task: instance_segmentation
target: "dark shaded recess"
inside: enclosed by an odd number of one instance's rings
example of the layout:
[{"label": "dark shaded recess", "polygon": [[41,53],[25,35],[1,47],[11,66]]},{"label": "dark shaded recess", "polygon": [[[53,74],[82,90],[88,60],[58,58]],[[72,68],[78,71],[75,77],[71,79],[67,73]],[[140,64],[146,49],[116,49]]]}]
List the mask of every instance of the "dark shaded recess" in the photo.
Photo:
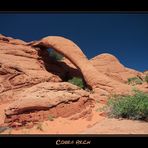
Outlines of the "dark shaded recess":
[{"label": "dark shaded recess", "polygon": [[38,54],[41,58],[41,59],[44,63],[46,70],[49,72],[59,76],[63,81],[67,81],[72,78],[75,77],[79,77],[83,79],[85,85],[85,82],[82,74],[80,70],[76,69],[73,68],[68,66],[67,64],[62,61],[57,61],[55,60],[51,57],[50,56],[48,51],[47,48],[43,47],[40,47],[38,50]]}]

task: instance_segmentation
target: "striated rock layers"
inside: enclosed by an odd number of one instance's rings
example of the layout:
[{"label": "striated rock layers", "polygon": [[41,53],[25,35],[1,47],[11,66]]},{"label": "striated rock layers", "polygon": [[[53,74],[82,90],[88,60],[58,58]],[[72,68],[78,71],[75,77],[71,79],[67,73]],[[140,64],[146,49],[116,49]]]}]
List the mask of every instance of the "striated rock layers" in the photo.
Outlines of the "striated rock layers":
[{"label": "striated rock layers", "polygon": [[[23,91],[20,89],[23,89],[27,87],[32,86],[39,83],[48,81],[53,82],[58,82],[62,81],[60,77],[56,74],[51,72],[48,72],[48,70],[46,67],[47,61],[45,61],[46,57],[46,51],[42,51],[42,55],[39,50],[36,50],[36,49],[29,46],[26,46],[26,43],[20,40],[17,40],[0,35],[0,98],[1,102],[4,98],[4,102],[10,98],[11,100],[13,96],[16,91]],[[52,66],[49,61],[49,66],[56,68],[56,65]]]},{"label": "striated rock layers", "polygon": [[[94,58],[89,61],[79,47],[73,42],[67,39],[62,37],[52,36],[46,37],[40,40],[27,43],[23,41],[0,35],[0,103],[10,101],[11,103],[6,109],[5,113],[8,118],[7,122],[9,123],[18,121],[21,118],[22,120],[19,122],[27,122],[32,115],[32,121],[34,116],[31,112],[42,110],[50,112],[56,116],[68,116],[75,113],[80,111],[88,106],[92,106],[92,99],[97,96],[97,97],[110,94],[111,93],[126,93],[130,92],[131,88],[128,84],[123,83],[126,79],[127,74],[131,73],[131,75],[129,76],[140,75],[141,73],[125,68],[114,56],[107,54],[103,54],[98,56]],[[62,81],[66,81],[67,77],[72,77],[73,74],[83,77],[88,87],[93,90],[91,93],[81,89],[78,87],[69,83]],[[54,61],[50,58],[47,49],[51,48],[62,54],[66,58],[62,62]],[[27,112],[28,116],[24,115],[25,119],[22,119],[19,115]],[[59,111],[59,104],[60,105],[60,110],[62,106],[66,108],[63,113],[62,110]],[[39,114],[43,119],[45,114]]]},{"label": "striated rock layers", "polygon": [[89,93],[78,87],[74,85],[70,84],[66,82],[44,82],[39,84],[38,84],[26,89],[24,92],[19,95],[19,99],[8,106],[8,107],[5,112],[5,113],[7,117],[5,121],[9,126],[26,125],[31,122],[35,123],[33,122],[48,120],[49,116],[60,117],[58,116],[64,117],[68,117],[72,115],[77,113],[81,113],[84,110],[91,109],[93,106],[93,100],[89,98]]}]

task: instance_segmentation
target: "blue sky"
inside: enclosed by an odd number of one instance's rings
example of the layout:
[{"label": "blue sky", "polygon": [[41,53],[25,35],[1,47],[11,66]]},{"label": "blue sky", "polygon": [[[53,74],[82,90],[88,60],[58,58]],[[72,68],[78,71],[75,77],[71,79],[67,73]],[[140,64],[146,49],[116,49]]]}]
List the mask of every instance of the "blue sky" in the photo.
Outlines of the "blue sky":
[{"label": "blue sky", "polygon": [[76,43],[83,51],[89,59],[99,54],[104,53],[110,53],[116,56],[120,61],[123,64],[127,67],[142,71],[148,70],[148,14],[135,14],[113,13],[44,13],[38,14],[40,13],[28,14],[30,13],[22,14],[13,14],[8,14],[0,13],[0,33],[9,36],[27,41],[37,40],[43,37],[48,36],[62,36],[70,39]]}]

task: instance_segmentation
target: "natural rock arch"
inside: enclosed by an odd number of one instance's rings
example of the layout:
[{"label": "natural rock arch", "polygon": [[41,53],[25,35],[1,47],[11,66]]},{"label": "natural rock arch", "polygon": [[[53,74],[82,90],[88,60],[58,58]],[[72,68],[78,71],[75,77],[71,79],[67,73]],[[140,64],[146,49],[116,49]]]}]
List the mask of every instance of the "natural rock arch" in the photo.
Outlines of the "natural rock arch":
[{"label": "natural rock arch", "polygon": [[118,90],[119,87],[122,88],[122,91],[129,90],[127,86],[121,83],[111,79],[103,74],[97,71],[93,65],[90,62],[81,50],[75,43],[70,40],[63,37],[55,36],[50,36],[46,37],[41,39],[42,40],[30,42],[28,45],[34,47],[39,47],[45,49],[51,48],[55,50],[64,56],[72,62],[81,72],[88,86],[93,89],[100,89],[108,91],[106,92],[111,92],[114,90]]},{"label": "natural rock arch", "polygon": [[[9,43],[9,47],[13,49],[10,53],[17,55],[12,59],[16,59],[16,56],[20,55],[20,58],[17,57],[17,62],[12,65],[8,59],[1,62],[11,64],[11,67],[16,67],[17,71],[26,76],[26,75],[30,74],[30,69],[35,68],[35,71],[31,72],[31,76],[35,77],[37,75],[41,75],[43,78],[38,78],[42,81],[38,81],[30,85],[30,87],[18,95],[15,95],[15,101],[6,108],[5,113],[8,118],[14,115],[20,114],[26,111],[44,109],[50,109],[60,103],[64,101],[83,100],[83,102],[87,102],[89,100],[93,100],[98,99],[102,96],[106,98],[110,93],[115,93],[119,94],[123,93],[127,93],[131,90],[127,85],[113,79],[98,71],[87,58],[78,46],[73,42],[63,37],[54,36],[50,36],[42,39],[38,41],[34,41],[29,43],[23,43],[23,46],[16,46],[19,42],[15,40],[10,40],[7,44]],[[66,82],[53,81],[49,81],[51,77],[47,75],[49,71],[45,68],[46,64],[48,65],[48,61],[42,60],[45,56],[44,54],[48,48],[52,48],[64,56],[72,62],[81,72],[87,85],[94,91],[88,92],[77,87]],[[26,63],[26,56],[30,58],[30,54],[35,55],[30,61]],[[3,52],[7,54],[9,52],[2,45]],[[18,80],[27,80],[22,77]],[[16,71],[12,72],[17,75]],[[20,52],[22,49],[24,52]],[[51,66],[56,66],[55,64]],[[33,87],[31,85],[35,84]],[[41,61],[39,61],[40,57]],[[18,83],[13,83],[16,84]]]}]

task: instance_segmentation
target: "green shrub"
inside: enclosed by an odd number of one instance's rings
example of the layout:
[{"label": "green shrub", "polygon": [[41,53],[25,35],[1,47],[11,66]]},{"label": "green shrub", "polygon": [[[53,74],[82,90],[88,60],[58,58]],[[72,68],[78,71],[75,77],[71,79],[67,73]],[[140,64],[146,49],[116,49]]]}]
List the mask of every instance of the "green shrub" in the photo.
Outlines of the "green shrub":
[{"label": "green shrub", "polygon": [[63,56],[54,50],[50,50],[49,52],[49,56],[53,59],[57,61],[61,61],[63,58]]},{"label": "green shrub", "polygon": [[109,116],[117,118],[121,118],[136,119],[147,120],[148,118],[148,94],[137,90],[134,90],[134,94],[132,95],[128,95],[124,96],[118,95],[112,96],[109,100],[105,109]]},{"label": "green shrub", "polygon": [[68,82],[78,86],[78,87],[83,88],[84,88],[84,84],[82,78],[74,77],[72,79],[68,80]]},{"label": "green shrub", "polygon": [[128,78],[128,84],[135,85],[144,83],[143,82],[143,80],[137,77],[131,77],[133,78]]},{"label": "green shrub", "polygon": [[148,75],[145,76],[145,80],[148,84]]},{"label": "green shrub", "polygon": [[48,118],[48,120],[53,121],[54,121],[54,116],[53,115],[49,115]]},{"label": "green shrub", "polygon": [[44,131],[43,128],[42,124],[40,123],[38,123],[36,128],[41,131]]}]

